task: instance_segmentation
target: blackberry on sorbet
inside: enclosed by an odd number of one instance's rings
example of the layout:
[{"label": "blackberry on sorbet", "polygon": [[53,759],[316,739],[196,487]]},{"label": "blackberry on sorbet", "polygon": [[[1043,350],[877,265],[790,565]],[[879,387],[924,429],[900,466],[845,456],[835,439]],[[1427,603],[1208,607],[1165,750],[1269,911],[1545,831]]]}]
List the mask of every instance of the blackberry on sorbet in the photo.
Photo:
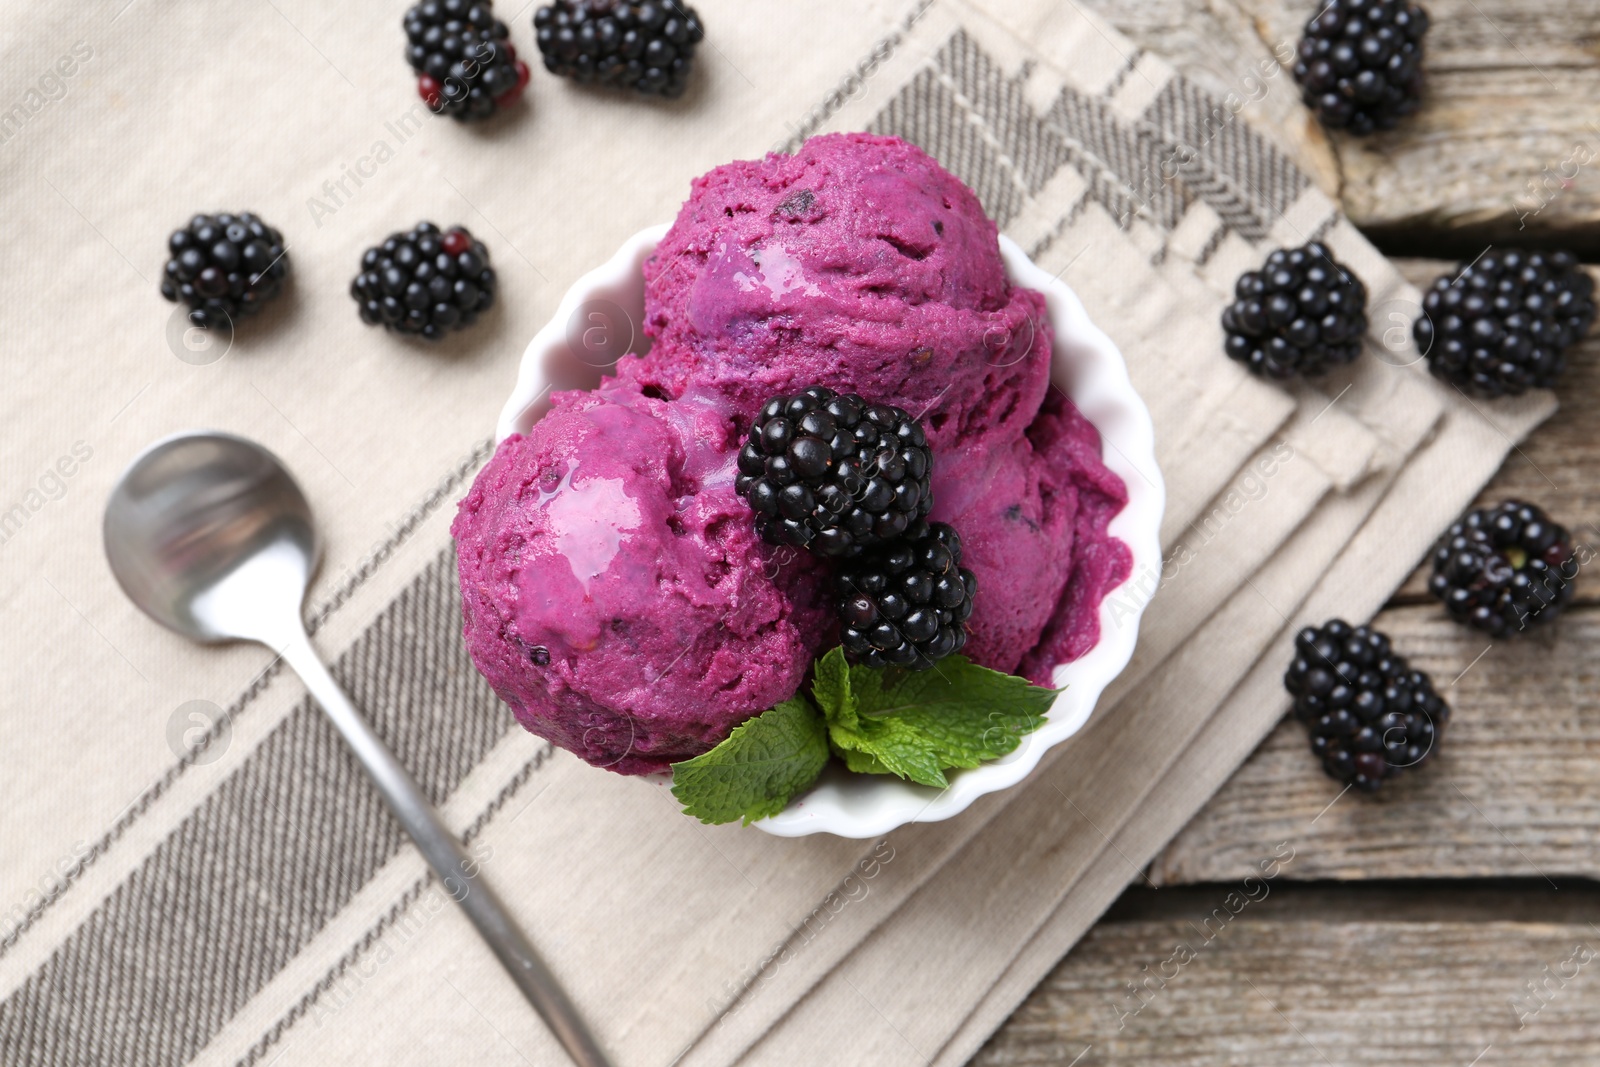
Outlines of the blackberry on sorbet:
[{"label": "blackberry on sorbet", "polygon": [[1453,619],[1496,637],[1513,635],[1553,620],[1573,597],[1579,563],[1569,530],[1551,520],[1540,507],[1520,501],[1508,501],[1497,506],[1470,511],[1441,537],[1433,552],[1429,591],[1443,602]]},{"label": "blackberry on sorbet", "polygon": [[421,222],[413,230],[391,234],[382,244],[365,251],[360,271],[350,287],[363,321],[399,333],[438,341],[450,331],[467,328],[494,303],[497,281],[486,247],[461,226],[442,231],[431,222]]},{"label": "blackberry on sorbet", "polygon": [[684,93],[693,64],[695,47],[705,36],[696,10],[673,0],[633,3],[626,0],[560,0],[536,10],[534,21],[537,43],[548,71],[581,82],[634,90],[642,94],[676,97]]},{"label": "blackberry on sorbet", "polygon": [[924,670],[963,647],[967,638],[966,626],[978,587],[973,572],[961,567],[961,542],[955,530],[948,525],[920,520],[902,538],[841,564],[836,578],[842,643],[847,660],[877,668],[892,665]]},{"label": "blackberry on sorbet", "polygon": [[930,485],[932,458],[921,423],[901,409],[813,385],[798,394],[772,397],[756,417],[737,459],[736,491],[750,503],[765,541],[803,546],[822,556],[845,557],[900,537],[933,506]]},{"label": "blackberry on sorbet", "polygon": [[1280,381],[1295,376],[1313,377],[1356,359],[1367,327],[1365,286],[1355,274],[1334,259],[1325,244],[1315,241],[1301,248],[1273,251],[1262,269],[1242,274],[1236,284],[1236,300],[1223,311],[1226,354],[1259,376]]},{"label": "blackberry on sorbet", "polygon": [[1570,253],[1490,251],[1474,262],[1435,280],[1423,300],[1424,313],[1414,324],[1413,335],[1433,374],[1474,394],[1490,398],[1521,395],[1530,389],[1555,387],[1566,365],[1566,350],[1584,336],[1595,321],[1594,280]]},{"label": "blackberry on sorbet", "polygon": [[1306,104],[1325,127],[1361,136],[1393,128],[1400,119],[1417,111],[1422,97],[1424,37],[1430,23],[1423,7],[1401,0],[1326,0],[1316,15],[1307,22],[1292,70]]},{"label": "blackberry on sorbet", "polygon": [[165,265],[160,291],[167,300],[186,304],[190,308],[189,321],[202,329],[228,326],[238,318],[253,314],[279,294],[290,267],[281,233],[250,212],[195,215],[185,227],[171,233],[168,242],[170,256]]},{"label": "blackberry on sorbet", "polygon": [[408,41],[406,52],[408,62],[418,75],[418,92],[430,110],[465,122],[489,118],[501,107],[515,102],[530,79],[526,63],[519,61],[506,24],[494,17],[490,0],[425,0],[407,10],[403,22]]},{"label": "blackberry on sorbet", "polygon": [[1337,618],[1321,627],[1305,627],[1295,639],[1295,657],[1285,676],[1285,686],[1294,699],[1294,715],[1310,727],[1311,748],[1330,777],[1369,792],[1406,769],[1419,766],[1431,758],[1451,712],[1426,673],[1412,669],[1404,658],[1393,650],[1388,637],[1366,626],[1354,627]]}]

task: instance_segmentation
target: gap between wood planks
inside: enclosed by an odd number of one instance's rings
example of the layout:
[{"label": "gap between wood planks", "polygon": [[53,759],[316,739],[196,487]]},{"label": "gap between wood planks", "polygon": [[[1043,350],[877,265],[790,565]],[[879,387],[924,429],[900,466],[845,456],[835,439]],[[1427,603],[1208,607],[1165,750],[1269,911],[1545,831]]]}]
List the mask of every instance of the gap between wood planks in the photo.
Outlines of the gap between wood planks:
[{"label": "gap between wood planks", "polygon": [[[1600,923],[1600,883],[1573,877],[1556,889],[1535,876],[1531,878],[1417,879],[1389,879],[1366,882],[1332,881],[1298,882],[1274,879],[1266,896],[1251,903],[1238,919],[1267,922],[1304,922],[1310,917],[1321,923],[1389,921],[1400,922],[1493,922],[1575,924]],[[1229,893],[1239,892],[1239,883],[1225,882],[1151,888],[1137,883],[1129,887],[1099,921],[1104,924],[1197,920],[1213,913]]]}]

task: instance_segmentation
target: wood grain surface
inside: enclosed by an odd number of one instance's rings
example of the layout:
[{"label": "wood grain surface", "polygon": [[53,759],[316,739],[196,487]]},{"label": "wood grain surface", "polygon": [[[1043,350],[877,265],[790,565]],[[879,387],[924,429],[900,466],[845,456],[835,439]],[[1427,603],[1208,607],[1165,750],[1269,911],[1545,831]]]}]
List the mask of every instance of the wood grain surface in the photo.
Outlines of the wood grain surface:
[{"label": "wood grain surface", "polygon": [[[1324,133],[1299,104],[1297,88],[1287,76],[1264,82],[1267,91],[1244,115],[1275,133],[1300,163],[1387,252],[1472,257],[1490,243],[1554,243],[1600,254],[1600,23],[1600,5],[1588,0],[1425,0],[1433,22],[1427,41],[1427,96],[1422,110],[1394,131],[1363,139]],[[1185,74],[1224,92],[1257,95],[1249,79],[1256,63],[1298,39],[1306,18],[1320,7],[1310,0],[1081,0],[1142,45],[1174,62]]]},{"label": "wood grain surface", "polygon": [[1324,1067],[1335,1064],[1520,1065],[1592,1067],[1600,1028],[1600,943],[1593,900],[1558,919],[1527,915],[1527,907],[1490,908],[1448,919],[1428,919],[1426,903],[1410,888],[1367,894],[1360,909],[1324,895],[1272,892],[1226,921],[1217,918],[1230,887],[1220,886],[1161,904],[1170,917],[1102,921],[1047,978],[972,1062],[974,1067],[1139,1065],[1143,1067],[1208,1067],[1219,1064]]},{"label": "wood grain surface", "polygon": [[1593,608],[1572,612],[1543,633],[1517,640],[1493,642],[1453,623],[1431,604],[1388,609],[1376,621],[1414,665],[1431,673],[1453,711],[1441,745],[1432,762],[1390,782],[1375,796],[1341,792],[1341,785],[1324,776],[1309,751],[1305,727],[1285,720],[1152,865],[1150,876],[1157,885],[1238,880],[1255,870],[1260,856],[1280,840],[1293,843],[1298,856],[1284,876],[1293,879],[1375,879],[1520,875],[1563,883],[1571,876],[1600,876],[1600,790],[1596,784],[1600,756],[1600,613]]}]

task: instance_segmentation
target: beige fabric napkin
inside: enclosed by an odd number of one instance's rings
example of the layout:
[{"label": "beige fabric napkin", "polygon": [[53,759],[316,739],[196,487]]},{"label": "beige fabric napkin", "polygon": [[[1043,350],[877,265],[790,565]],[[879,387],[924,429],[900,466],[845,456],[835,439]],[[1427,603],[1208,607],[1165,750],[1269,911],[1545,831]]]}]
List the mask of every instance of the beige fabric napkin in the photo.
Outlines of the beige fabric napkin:
[{"label": "beige fabric napkin", "polygon": [[[914,1004],[941,1006],[910,1033],[920,1060],[973,1046],[1128,876],[1094,867],[1106,834],[1143,832],[1124,851],[1152,851],[1268,727],[1279,709],[1267,688],[1230,719],[1239,691],[1208,717],[1285,625],[1254,602],[1267,596],[1290,616],[1376,503],[1369,538],[1427,537],[1491,471],[1506,440],[1458,433],[1459,405],[1417,375],[1373,361],[1337,388],[1285,391],[1256,381],[1219,356],[1221,292],[1269,246],[1323,233],[1378,294],[1414,298],[1303,177],[1237,119],[1208,136],[1209,101],[1068,2],[970,8],[955,0],[699,6],[711,33],[690,96],[661,106],[590,93],[536,73],[529,105],[476,131],[421,114],[401,58],[397,8],[288,2],[227,11],[117,0],[72,11],[33,10],[8,23],[0,88],[0,193],[11,229],[2,284],[14,387],[3,396],[9,501],[0,498],[3,629],[0,802],[0,1061],[26,1063],[560,1062],[557,1048],[396,831],[301,689],[257,649],[199,650],[162,632],[123,601],[99,558],[98,512],[117,470],[149,439],[189,425],[217,425],[263,439],[295,467],[328,533],[329,553],[308,612],[342,679],[458,826],[621,1063],[730,1062],[742,1054],[851,1062]],[[921,142],[972,184],[1007,232],[1071,283],[1123,351],[1154,416],[1171,500],[1163,541],[1174,558],[1135,662],[1084,734],[1027,783],[943,824],[908,826],[882,841],[788,840],[685,820],[661,786],[597,773],[517,730],[463,656],[446,528],[527,340],[571,281],[638,228],[670,217],[694,173],[827,128],[880,128]],[[344,292],[363,247],[424,217],[469,225],[488,242],[504,280],[502,306],[472,333],[426,350],[361,327]],[[286,231],[297,278],[289,298],[240,330],[231,350],[193,349],[155,292],[165,234],[195,210],[253,208]],[[1215,751],[1177,800],[1156,803],[1183,735]],[[1414,475],[1406,459],[1434,426],[1449,458]],[[1512,440],[1548,410],[1543,400],[1494,414]],[[1196,146],[1179,182],[1150,182],[1177,140]],[[834,999],[869,974],[872,1020]],[[527,11],[501,10],[524,54],[533,54]],[[1428,492],[1383,495],[1392,477]]]}]

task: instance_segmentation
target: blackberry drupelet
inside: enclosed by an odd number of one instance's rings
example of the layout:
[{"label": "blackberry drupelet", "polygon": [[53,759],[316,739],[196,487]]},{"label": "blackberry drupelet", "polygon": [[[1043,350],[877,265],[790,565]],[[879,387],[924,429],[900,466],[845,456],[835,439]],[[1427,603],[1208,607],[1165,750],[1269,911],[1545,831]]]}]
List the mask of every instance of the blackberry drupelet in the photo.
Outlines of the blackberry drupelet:
[{"label": "blackberry drupelet", "polygon": [[535,11],[534,24],[538,45],[548,71],[582,82],[631,89],[644,94],[677,97],[685,91],[693,63],[695,46],[705,36],[696,10],[675,0],[649,0],[640,4],[619,0],[559,0]]},{"label": "blackberry drupelet", "polygon": [[236,214],[195,215],[187,226],[170,234],[168,245],[171,256],[166,263],[160,291],[168,301],[183,302],[191,308],[189,319],[194,326],[204,329],[228,326],[238,318],[255,313],[264,303],[278,296],[290,265],[281,233],[248,211]]},{"label": "blackberry drupelet", "polygon": [[1422,6],[1402,0],[1328,0],[1305,27],[1292,71],[1307,106],[1315,112],[1324,127],[1347,130],[1358,137],[1393,128],[1400,119],[1416,111],[1421,101],[1423,44],[1430,20]]},{"label": "blackberry drupelet", "polygon": [[1259,376],[1280,381],[1296,375],[1312,377],[1357,358],[1367,326],[1365,286],[1355,274],[1333,259],[1328,247],[1317,241],[1298,249],[1273,251],[1260,271],[1245,272],[1236,283],[1236,300],[1222,313],[1226,354]]},{"label": "blackberry drupelet", "polygon": [[919,520],[902,538],[840,565],[837,577],[842,644],[849,661],[875,667],[898,665],[921,671],[964,646],[967,637],[965,623],[971,614],[978,585],[972,572],[961,567],[961,543],[955,530],[947,525]]},{"label": "blackberry drupelet", "polygon": [[1295,658],[1285,676],[1285,686],[1294,697],[1294,715],[1311,728],[1311,747],[1331,777],[1366,791],[1374,791],[1385,780],[1431,759],[1450,714],[1449,706],[1437,694],[1428,675],[1410,668],[1405,659],[1392,650],[1388,637],[1367,627],[1355,627],[1335,618],[1320,628],[1308,627],[1297,634]]},{"label": "blackberry drupelet", "polygon": [[1510,500],[1496,507],[1472,510],[1445,533],[1434,548],[1429,589],[1458,621],[1496,637],[1509,636],[1554,619],[1572,598],[1579,564],[1569,531],[1554,522],[1537,506]]},{"label": "blackberry drupelet", "polygon": [[409,64],[418,75],[418,92],[430,109],[464,122],[489,118],[501,106],[510,105],[520,96],[530,77],[526,64],[518,60],[506,24],[494,17],[490,0],[425,0],[406,11],[403,23],[408,41],[406,53]]},{"label": "blackberry drupelet", "polygon": [[813,385],[796,395],[772,397],[760,411],[738,456],[736,491],[750,503],[765,541],[803,546],[824,557],[847,557],[873,545],[895,540],[932,508],[930,481],[932,455],[920,423],[899,407],[869,403],[858,396]]},{"label": "blackberry drupelet", "polygon": [[1427,356],[1432,374],[1475,394],[1490,398],[1521,395],[1529,389],[1554,387],[1566,366],[1565,350],[1584,336],[1595,320],[1594,280],[1571,254],[1511,251],[1487,253],[1455,274],[1438,277],[1423,300],[1424,314],[1417,319],[1412,330],[1420,352]]},{"label": "blackberry drupelet", "polygon": [[449,332],[468,327],[494,302],[497,280],[485,246],[459,226],[443,232],[431,222],[421,222],[411,231],[392,234],[380,245],[365,251],[360,272],[351,284],[351,295],[358,303],[362,320],[370,325],[381,325],[394,332],[438,340]]}]

